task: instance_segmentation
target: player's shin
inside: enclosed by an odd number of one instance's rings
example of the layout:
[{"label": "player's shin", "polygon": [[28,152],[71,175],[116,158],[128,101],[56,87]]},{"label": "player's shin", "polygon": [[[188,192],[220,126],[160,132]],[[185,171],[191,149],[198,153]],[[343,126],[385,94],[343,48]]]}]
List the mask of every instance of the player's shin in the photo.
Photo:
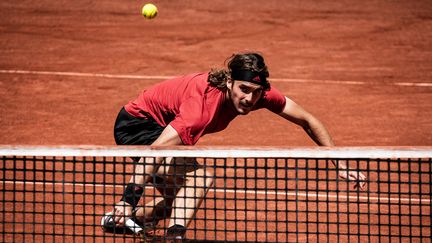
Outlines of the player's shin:
[{"label": "player's shin", "polygon": [[[184,185],[178,192],[174,201],[173,205],[173,209],[170,220],[168,227],[170,228],[173,226],[182,226],[187,227],[191,221],[194,217],[204,198],[209,189],[213,183],[213,176],[202,168],[190,173],[186,176]],[[169,234],[169,230],[167,233]]]}]

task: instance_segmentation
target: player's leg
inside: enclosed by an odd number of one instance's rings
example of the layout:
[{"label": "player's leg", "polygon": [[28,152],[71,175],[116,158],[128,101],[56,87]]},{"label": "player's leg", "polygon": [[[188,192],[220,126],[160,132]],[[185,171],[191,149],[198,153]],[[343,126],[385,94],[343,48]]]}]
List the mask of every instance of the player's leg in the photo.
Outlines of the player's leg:
[{"label": "player's leg", "polygon": [[[154,193],[150,193],[153,199],[149,201],[142,206],[140,206],[136,212],[136,218],[141,222],[151,222],[155,225],[161,220],[166,218],[170,216],[173,201],[178,190],[175,185],[179,184],[179,182],[175,183],[166,180],[156,175],[154,175],[152,184],[158,192],[158,194]],[[145,195],[143,200],[146,201]]]},{"label": "player's leg", "polygon": [[[164,128],[160,126],[157,122],[150,118],[145,118],[135,117],[131,115],[123,108],[122,108],[117,117],[114,127],[114,136],[117,145],[151,145],[160,135]],[[150,158],[133,158],[135,164],[134,168],[135,172],[125,190],[122,200],[115,204],[114,207],[113,214],[115,214],[115,220],[117,224],[121,226],[133,213],[137,213],[133,210],[137,204],[143,189],[135,190],[131,188],[138,188],[151,179],[144,173],[150,171],[157,165],[153,165]],[[138,180],[135,178],[141,178]]]},{"label": "player's leg", "polygon": [[[158,173],[154,174],[146,174],[150,179],[147,184],[153,186],[157,192],[151,193],[151,201],[146,200],[144,193],[144,200],[139,200],[144,202],[140,205],[138,205],[133,212],[132,210],[128,216],[146,231],[154,229],[159,221],[168,217],[171,215],[172,204],[180,187],[184,182],[184,172],[182,171],[179,176],[174,176],[169,172],[171,168],[172,158],[168,158],[158,167]],[[102,220],[102,226],[106,232],[118,232],[133,233],[124,226],[114,224],[111,220],[116,213],[113,211],[106,214],[105,218],[109,217],[108,219]]]},{"label": "player's leg", "polygon": [[[167,204],[164,197],[160,194],[164,191],[160,187],[160,178],[152,178],[152,184],[147,184],[154,187],[158,192],[151,193],[152,195],[147,194],[151,200],[146,203],[141,200],[139,200],[143,203],[137,205],[134,209],[128,216],[146,232],[150,230],[154,229],[159,220],[167,217],[163,215],[169,215],[171,211],[165,212],[161,211],[163,205]],[[126,226],[122,225],[117,225],[115,222],[115,210],[105,214],[101,221],[102,228],[105,232],[116,233],[133,233],[133,231]],[[176,192],[171,192],[169,193],[173,194]],[[172,199],[171,202],[167,202],[172,204]],[[144,192],[144,197],[146,195]]]},{"label": "player's leg", "polygon": [[172,211],[168,228],[166,234],[168,239],[183,239],[186,232],[186,228],[194,217],[196,212],[200,206],[208,190],[213,183],[214,178],[212,173],[206,170],[203,166],[198,164],[195,160],[184,160],[180,161],[176,161],[175,166],[170,169],[177,169],[174,174],[184,174],[184,180],[182,186],[178,191],[172,206]]},{"label": "player's leg", "polygon": [[169,211],[165,208],[162,206],[168,204],[162,196],[157,196],[155,199],[148,202],[144,205],[137,208],[136,214],[136,218],[139,222],[146,223],[150,222],[154,225],[155,225],[162,219],[166,217],[164,217]]},{"label": "player's leg", "polygon": [[[144,193],[144,199],[142,204],[136,207],[131,216],[132,220],[140,226],[146,232],[155,229],[155,227],[159,221],[165,219],[171,215],[173,201],[179,189],[179,185],[183,184],[183,178],[180,178],[176,181],[172,178],[165,179],[153,174],[151,184],[157,192]],[[113,218],[114,212],[109,212],[104,217],[101,224],[105,232],[131,233],[133,232],[126,227],[116,225]],[[146,194],[151,199],[146,201]]]}]

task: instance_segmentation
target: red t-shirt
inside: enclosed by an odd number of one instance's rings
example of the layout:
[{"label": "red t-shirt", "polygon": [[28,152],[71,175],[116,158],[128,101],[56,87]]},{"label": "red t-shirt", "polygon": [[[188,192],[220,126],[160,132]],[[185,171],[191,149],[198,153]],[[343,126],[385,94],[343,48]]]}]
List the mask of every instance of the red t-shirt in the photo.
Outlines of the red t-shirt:
[{"label": "red t-shirt", "polygon": [[[165,127],[169,124],[176,130],[185,145],[191,145],[196,143],[200,137],[205,134],[217,132],[223,130],[238,114],[230,102],[226,97],[226,91],[222,91],[209,85],[207,81],[208,77],[208,73],[196,73],[164,81],[158,84],[149,89],[143,91],[136,100],[130,101],[125,107],[127,112],[136,117],[152,117],[160,126]],[[285,98],[279,91],[272,87],[269,91],[265,92],[263,96],[258,102],[254,110],[262,108],[266,108],[275,113],[279,113],[283,111],[286,102]]]}]

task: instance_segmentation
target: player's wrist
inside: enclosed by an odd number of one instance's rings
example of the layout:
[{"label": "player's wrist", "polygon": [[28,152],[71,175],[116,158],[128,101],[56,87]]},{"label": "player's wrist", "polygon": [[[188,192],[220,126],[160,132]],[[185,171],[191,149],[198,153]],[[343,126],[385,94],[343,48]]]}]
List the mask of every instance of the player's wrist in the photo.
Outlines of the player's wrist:
[{"label": "player's wrist", "polygon": [[134,208],[136,207],[144,191],[144,187],[141,186],[134,183],[128,183],[125,189],[122,198],[119,200],[121,201],[127,204],[128,204]]}]

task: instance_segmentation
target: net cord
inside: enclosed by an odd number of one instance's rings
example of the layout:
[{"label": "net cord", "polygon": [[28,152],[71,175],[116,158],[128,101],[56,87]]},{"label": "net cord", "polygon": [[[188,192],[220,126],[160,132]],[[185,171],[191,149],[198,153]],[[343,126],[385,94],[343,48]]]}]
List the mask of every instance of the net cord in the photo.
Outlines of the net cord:
[{"label": "net cord", "polygon": [[198,157],[215,158],[305,158],[342,159],[352,159],[367,158],[371,159],[384,158],[428,158],[432,157],[432,147],[290,147],[228,147],[180,146],[161,147],[149,146],[59,146],[54,147],[44,146],[0,146],[0,156],[92,156],[115,157],[183,157],[194,158]]}]

